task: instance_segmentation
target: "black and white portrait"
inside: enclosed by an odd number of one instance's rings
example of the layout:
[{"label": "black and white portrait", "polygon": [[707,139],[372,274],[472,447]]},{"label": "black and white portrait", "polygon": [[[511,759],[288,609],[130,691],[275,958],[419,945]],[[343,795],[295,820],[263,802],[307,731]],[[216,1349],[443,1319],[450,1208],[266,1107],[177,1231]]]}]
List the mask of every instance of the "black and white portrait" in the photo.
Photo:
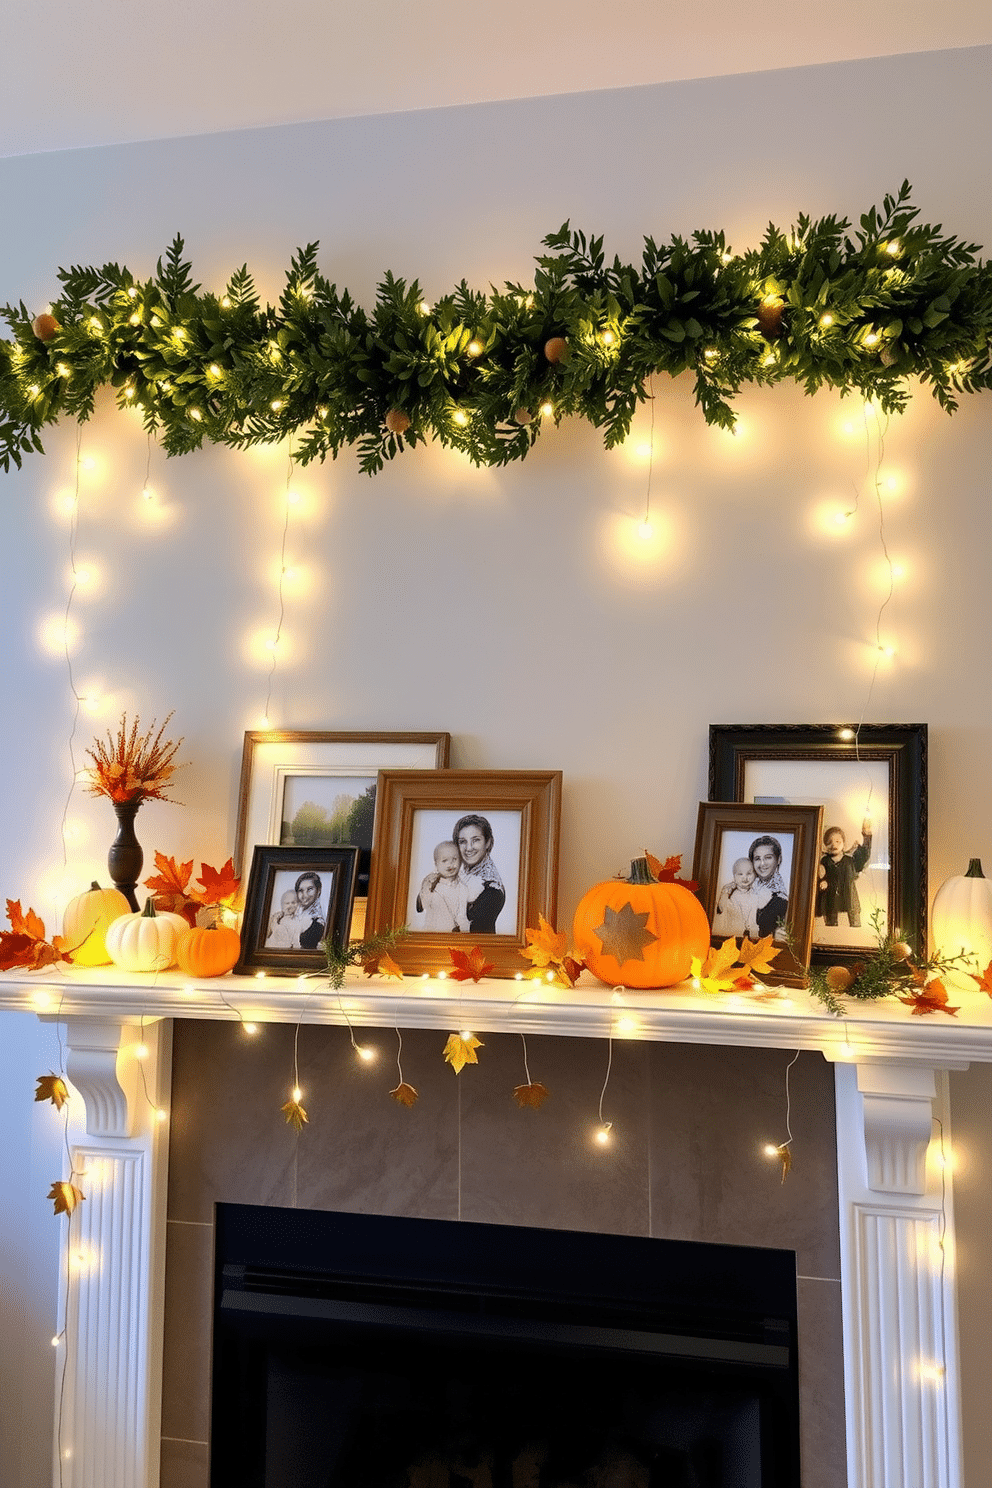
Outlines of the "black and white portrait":
[{"label": "black and white portrait", "polygon": [[326,934],[328,891],[332,884],[334,875],[307,870],[299,871],[278,870],[273,874],[272,889],[263,949],[285,951],[317,949]]},{"label": "black and white portrait", "polygon": [[517,927],[521,837],[521,812],[504,810],[454,812],[422,809],[414,813],[407,905],[407,923],[412,931],[473,936],[515,932]]},{"label": "black and white portrait", "polygon": [[730,936],[755,940],[771,934],[781,942],[788,917],[793,865],[793,833],[786,831],[771,833],[724,830],[720,840],[718,871],[718,887],[711,923],[714,936],[724,939]]}]

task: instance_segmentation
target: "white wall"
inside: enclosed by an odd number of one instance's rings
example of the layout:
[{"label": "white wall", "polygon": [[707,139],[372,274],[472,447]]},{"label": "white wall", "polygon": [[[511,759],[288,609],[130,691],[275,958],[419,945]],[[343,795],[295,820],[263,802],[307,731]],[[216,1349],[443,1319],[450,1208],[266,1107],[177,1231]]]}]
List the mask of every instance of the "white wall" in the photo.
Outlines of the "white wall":
[{"label": "white wall", "polygon": [[[992,857],[988,613],[990,399],[973,398],[950,420],[922,393],[886,436],[886,469],[900,484],[885,506],[888,544],[910,575],[886,613],[885,630],[900,650],[867,697],[881,565],[871,493],[845,536],[821,527],[822,508],[844,504],[865,473],[864,442],[837,434],[856,408],[786,388],[742,397],[743,433],[737,440],[704,427],[685,385],[658,380],[655,545],[647,550],[632,536],[644,502],[646,469],[578,425],[548,433],[522,467],[483,473],[439,449],[409,454],[370,483],[350,458],[298,474],[288,553],[303,572],[288,608],[271,718],[290,727],[450,729],[457,767],[560,767],[565,771],[560,920],[567,920],[583,887],[612,873],[643,846],[691,856],[696,804],[704,796],[709,722],[928,721],[931,731],[931,879],[935,885],[977,853]],[[40,308],[56,293],[55,266],[115,259],[146,275],[176,229],[184,233],[198,280],[217,288],[246,258],[270,298],[295,246],[319,236],[323,272],[368,299],[380,269],[419,277],[429,298],[464,276],[475,285],[527,275],[541,236],[569,217],[625,256],[638,254],[640,236],[724,225],[736,247],[755,243],[769,218],[785,224],[800,211],[858,213],[909,176],[925,217],[971,240],[992,245],[990,48],[642,89],[252,132],[1,161],[0,295]],[[242,731],[259,723],[269,656],[250,640],[273,629],[287,454],[209,451],[171,463],[151,452],[152,505],[140,501],[148,450],[138,424],[106,403],[81,437],[98,468],[82,474],[77,556],[100,573],[90,597],[77,596],[76,685],[107,695],[103,713],[79,721],[75,753],[125,709],[185,734],[179,805],[149,805],[137,817],[144,847],[217,863],[231,851]],[[0,671],[8,724],[1,737],[2,892],[54,916],[68,892],[102,873],[113,820],[105,803],[72,796],[69,870],[64,874],[60,826],[69,786],[72,713],[64,660],[41,649],[40,630],[65,607],[69,531],[58,500],[73,484],[76,430],[64,426],[2,486],[0,588],[7,622]],[[0,1046],[0,1065],[17,1060],[11,1043]]]}]

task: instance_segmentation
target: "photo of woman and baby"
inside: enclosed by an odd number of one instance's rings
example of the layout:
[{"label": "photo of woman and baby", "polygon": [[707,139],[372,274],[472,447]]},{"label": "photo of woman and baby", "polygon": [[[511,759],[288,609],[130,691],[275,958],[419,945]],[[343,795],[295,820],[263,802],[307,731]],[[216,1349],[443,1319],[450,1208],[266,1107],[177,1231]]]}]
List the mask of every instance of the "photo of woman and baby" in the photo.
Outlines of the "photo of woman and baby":
[{"label": "photo of woman and baby", "polygon": [[326,911],[323,904],[323,882],[316,872],[306,871],[301,873],[280,871],[275,874],[272,895],[273,908],[269,918],[264,945],[265,949],[291,950],[312,950],[318,948],[326,933]]},{"label": "photo of woman and baby", "polygon": [[[511,933],[516,929],[520,839],[520,816],[518,812],[466,813],[451,823],[450,814],[434,811],[420,811],[415,814],[409,887],[408,924],[413,931],[471,935]],[[498,836],[498,854],[503,873],[493,859]]]},{"label": "photo of woman and baby", "polygon": [[753,941],[769,935],[780,941],[785,938],[792,861],[792,834],[783,832],[776,836],[765,834],[752,839],[750,833],[724,832],[721,844],[719,877],[721,884],[711,923],[714,935],[722,939],[747,937]]}]

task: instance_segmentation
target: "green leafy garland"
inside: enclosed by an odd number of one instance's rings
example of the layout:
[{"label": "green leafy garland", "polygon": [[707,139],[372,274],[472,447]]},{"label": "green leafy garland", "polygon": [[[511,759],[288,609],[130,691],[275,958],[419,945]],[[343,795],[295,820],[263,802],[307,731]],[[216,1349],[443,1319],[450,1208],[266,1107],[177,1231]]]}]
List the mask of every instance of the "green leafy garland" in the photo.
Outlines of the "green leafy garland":
[{"label": "green leafy garland", "polygon": [[66,416],[87,420],[101,385],[114,386],[120,407],[135,409],[169,454],[186,453],[208,441],[240,448],[293,436],[301,464],[356,445],[362,470],[373,474],[402,449],[432,438],[489,467],[525,457],[539,435],[542,419],[578,415],[603,430],[607,448],[624,440],[653,373],[693,374],[696,399],[708,424],[733,427],[731,400],[743,384],[794,380],[810,394],[825,385],[876,399],[884,412],[902,411],[909,398],[909,376],[928,384],[947,412],[957,408],[956,395],[992,387],[992,265],[977,259],[978,246],[941,236],[941,226],[919,225],[908,183],[863,216],[852,238],[846,219],[801,217],[790,233],[769,226],[760,247],[737,256],[727,250],[723,233],[699,231],[661,246],[646,237],[640,266],[605,260],[602,240],[564,226],[546,238],[532,283],[477,293],[464,284],[429,307],[418,285],[386,274],[370,313],[318,273],[316,242],[295,254],[277,307],[261,305],[246,266],[235,273],[220,297],[194,285],[179,236],[146,282],[115,264],[59,270],[62,292],[48,313],[34,318],[24,304],[2,309],[14,340],[0,340],[0,467],[20,466],[23,451],[41,451],[40,430]]}]

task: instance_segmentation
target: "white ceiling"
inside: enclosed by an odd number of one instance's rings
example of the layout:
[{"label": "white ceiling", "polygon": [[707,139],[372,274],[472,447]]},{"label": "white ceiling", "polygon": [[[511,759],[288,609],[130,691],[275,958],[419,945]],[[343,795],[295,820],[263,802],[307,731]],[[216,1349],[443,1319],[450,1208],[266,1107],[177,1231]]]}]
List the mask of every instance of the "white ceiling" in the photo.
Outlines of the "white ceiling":
[{"label": "white ceiling", "polygon": [[617,87],[992,43],[992,7],[987,0],[763,0],[673,4],[655,0],[502,0],[498,6],[478,0],[190,0],[3,0],[0,16],[0,156],[336,117]]}]

